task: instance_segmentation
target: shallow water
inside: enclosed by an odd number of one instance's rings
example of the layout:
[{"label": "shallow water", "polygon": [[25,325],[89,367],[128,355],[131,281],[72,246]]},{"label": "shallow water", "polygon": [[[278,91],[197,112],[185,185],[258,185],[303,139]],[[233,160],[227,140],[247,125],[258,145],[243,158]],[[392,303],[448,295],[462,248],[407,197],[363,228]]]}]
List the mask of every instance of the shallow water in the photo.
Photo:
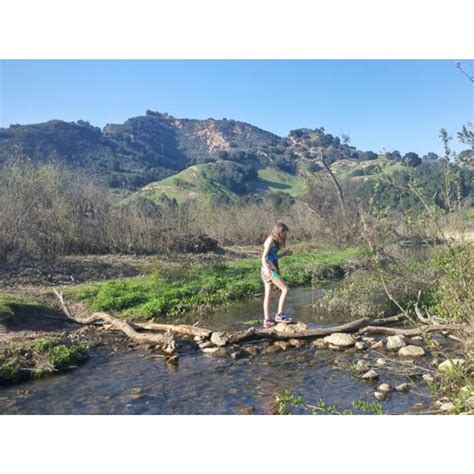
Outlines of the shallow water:
[{"label": "shallow water", "polygon": [[[378,383],[388,382],[393,385],[407,381],[404,377],[388,374],[379,369],[380,382],[364,382],[352,376],[349,365],[363,354],[349,351],[343,352],[307,348],[263,355],[238,361],[187,351],[179,357],[178,364],[171,364],[151,353],[138,350],[113,354],[104,349],[96,351],[88,363],[70,372],[0,390],[0,413],[11,414],[235,414],[252,412],[258,414],[271,413],[274,395],[288,389],[314,404],[321,398],[327,405],[334,405],[340,410],[350,408],[353,400],[374,401],[373,392]],[[299,289],[291,292],[287,307],[289,312],[299,320],[315,325],[325,325],[348,320],[344,315],[333,316],[316,312],[310,304],[321,294],[321,290]],[[244,323],[261,312],[261,301],[258,299],[231,305],[219,313],[206,318],[206,326],[221,329],[237,329],[246,327]],[[387,413],[406,413],[414,403],[422,402],[428,405],[430,400],[428,387],[421,385],[421,389],[406,393],[393,393],[381,404]],[[378,357],[374,353],[368,357]]]}]

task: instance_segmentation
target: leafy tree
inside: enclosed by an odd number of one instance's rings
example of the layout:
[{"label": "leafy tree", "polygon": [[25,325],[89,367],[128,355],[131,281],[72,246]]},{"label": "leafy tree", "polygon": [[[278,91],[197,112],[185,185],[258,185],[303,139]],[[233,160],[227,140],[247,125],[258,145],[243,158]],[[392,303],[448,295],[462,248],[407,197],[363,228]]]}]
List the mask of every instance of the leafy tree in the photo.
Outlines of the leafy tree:
[{"label": "leafy tree", "polygon": [[419,166],[422,162],[421,158],[416,153],[412,152],[407,152],[403,157],[403,163],[407,166],[414,167]]}]

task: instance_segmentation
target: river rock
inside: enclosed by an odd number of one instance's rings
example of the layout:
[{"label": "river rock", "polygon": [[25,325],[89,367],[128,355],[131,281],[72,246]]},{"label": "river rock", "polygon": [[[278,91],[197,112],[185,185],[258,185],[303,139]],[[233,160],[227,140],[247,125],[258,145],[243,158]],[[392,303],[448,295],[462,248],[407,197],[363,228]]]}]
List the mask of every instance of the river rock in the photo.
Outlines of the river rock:
[{"label": "river rock", "polygon": [[433,375],[429,374],[423,374],[422,377],[423,381],[424,381],[429,384],[434,383],[435,381],[435,379]]},{"label": "river rock", "polygon": [[241,415],[250,415],[254,414],[256,410],[255,407],[251,406],[241,406],[237,408]]},{"label": "river rock", "polygon": [[230,353],[230,357],[234,360],[237,360],[242,359],[246,357],[248,357],[248,353],[243,350],[237,350],[235,351]]},{"label": "river rock", "polygon": [[365,380],[374,380],[378,378],[379,377],[376,371],[372,369],[371,369],[364,374],[363,374],[361,378]]},{"label": "river rock", "polygon": [[398,355],[401,357],[416,358],[421,357],[425,355],[425,350],[421,347],[412,345],[408,345],[408,346],[401,347],[398,352]]},{"label": "river rock", "polygon": [[363,373],[367,372],[370,368],[370,365],[368,361],[364,360],[358,360],[354,366],[354,371],[357,373]]},{"label": "river rock", "polygon": [[411,389],[411,385],[408,383],[403,383],[396,386],[395,387],[395,391],[400,392],[407,392]]},{"label": "river rock", "polygon": [[277,341],[272,345],[280,347],[283,351],[286,351],[290,346],[289,342],[285,341]]},{"label": "river rock", "polygon": [[289,339],[288,342],[291,346],[298,348],[304,347],[306,345],[306,341],[302,340],[303,339],[291,338],[293,339]]},{"label": "river rock", "polygon": [[387,394],[392,391],[392,387],[387,383],[382,383],[377,387],[377,391],[383,393]]},{"label": "river rock", "polygon": [[370,349],[376,349],[383,348],[383,341],[381,340],[379,341],[378,341],[370,345]]},{"label": "river rock", "polygon": [[254,345],[245,345],[247,346],[243,346],[242,349],[243,350],[248,354],[252,356],[254,356],[258,355],[259,351],[258,347]]},{"label": "river rock", "polygon": [[323,339],[319,338],[321,339],[315,339],[312,343],[313,346],[317,348],[326,348],[328,347],[328,343]]},{"label": "river rock", "polygon": [[414,336],[409,339],[413,342],[421,342],[423,341],[423,337],[421,336]]},{"label": "river rock", "polygon": [[384,393],[377,391],[374,392],[374,396],[377,400],[382,401],[386,399],[387,393]]},{"label": "river rock", "polygon": [[354,337],[349,334],[341,333],[334,333],[330,335],[325,337],[324,340],[330,345],[338,347],[337,348],[341,347],[343,348],[350,347],[354,345],[355,341]]},{"label": "river rock", "polygon": [[362,339],[364,341],[368,344],[370,345],[371,344],[375,342],[377,340],[373,337],[367,336],[363,336]]},{"label": "river rock", "polygon": [[375,363],[378,367],[382,367],[386,366],[387,362],[386,359],[382,358],[378,358],[375,362]]},{"label": "river rock", "polygon": [[211,347],[213,344],[209,341],[204,341],[198,344],[200,349],[205,349],[203,348]]},{"label": "river rock", "polygon": [[356,341],[355,344],[355,348],[358,350],[364,350],[368,348],[368,346],[367,342],[363,341]]},{"label": "river rock", "polygon": [[451,402],[446,402],[441,404],[440,403],[439,409],[440,411],[449,413],[454,411],[455,407],[453,403]]},{"label": "river rock", "polygon": [[389,351],[396,351],[405,346],[406,346],[405,336],[401,335],[395,335],[387,337],[386,344],[386,349]]},{"label": "river rock", "polygon": [[280,346],[276,345],[271,345],[267,347],[263,350],[264,355],[265,354],[270,354],[279,352],[282,350]]},{"label": "river rock", "polygon": [[438,365],[438,371],[443,373],[447,373],[451,371],[456,368],[460,368],[465,364],[465,360],[463,359],[448,359]]},{"label": "river rock", "polygon": [[214,331],[211,335],[211,341],[214,345],[219,346],[224,346],[227,344],[228,340],[227,336],[223,333],[218,331]]},{"label": "river rock", "polygon": [[286,333],[299,332],[303,332],[307,330],[307,325],[301,322],[297,322],[293,323],[277,323],[272,329],[277,332]]},{"label": "river rock", "polygon": [[201,349],[203,353],[216,356],[223,356],[227,355],[227,351],[224,348],[220,347],[208,347],[208,348]]}]

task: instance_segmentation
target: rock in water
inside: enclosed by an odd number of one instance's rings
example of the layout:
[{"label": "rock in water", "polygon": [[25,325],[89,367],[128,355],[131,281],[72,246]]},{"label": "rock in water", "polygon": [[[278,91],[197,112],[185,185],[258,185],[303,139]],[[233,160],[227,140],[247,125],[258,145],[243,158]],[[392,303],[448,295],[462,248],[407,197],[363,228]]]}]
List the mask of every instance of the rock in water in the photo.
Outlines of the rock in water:
[{"label": "rock in water", "polygon": [[242,350],[237,350],[235,351],[230,353],[230,357],[234,360],[238,360],[244,358],[248,356],[248,354],[246,351]]},{"label": "rock in water", "polygon": [[386,365],[387,363],[386,359],[382,358],[378,358],[375,363],[376,363],[377,366],[382,367]]},{"label": "rock in water", "polygon": [[429,374],[424,374],[423,373],[422,378],[426,383],[434,383],[435,381],[435,379],[433,375]]},{"label": "rock in water", "polygon": [[396,386],[395,385],[395,390],[398,392],[407,392],[411,389],[411,385],[408,383],[403,383]]},{"label": "rock in water", "polygon": [[211,335],[211,341],[214,345],[219,346],[224,346],[228,343],[228,339],[224,333],[218,331],[214,331]]},{"label": "rock in water", "polygon": [[389,351],[396,351],[400,349],[402,347],[406,346],[405,336],[401,335],[394,335],[392,336],[387,337],[386,344],[386,349]]},{"label": "rock in water", "polygon": [[272,329],[277,332],[287,333],[298,332],[303,332],[307,330],[307,325],[301,322],[297,322],[293,323],[277,323]]},{"label": "rock in water", "polygon": [[382,383],[377,387],[377,391],[381,392],[386,394],[392,391],[392,387],[387,383]]},{"label": "rock in water", "polygon": [[289,342],[285,341],[275,341],[273,345],[278,347],[282,349],[284,351],[286,351],[289,347],[290,346]]},{"label": "rock in water", "polygon": [[220,347],[210,347],[202,349],[202,352],[206,354],[209,354],[217,356],[223,356],[227,354],[227,352],[224,348]]},{"label": "rock in water", "polygon": [[305,340],[293,338],[295,339],[289,339],[288,342],[291,346],[298,348],[304,347],[306,344]]},{"label": "rock in water", "polygon": [[463,359],[448,359],[438,365],[438,371],[445,373],[449,372],[456,368],[460,368],[465,364],[465,360]]},{"label": "rock in water", "polygon": [[370,345],[370,349],[378,349],[383,347],[383,341],[378,341]]},{"label": "rock in water", "polygon": [[263,352],[265,354],[269,354],[279,352],[281,351],[281,347],[280,347],[276,345],[270,345],[270,346],[264,349]]},{"label": "rock in water", "polygon": [[442,403],[439,408],[439,410],[445,412],[450,413],[448,412],[453,412],[455,408],[454,404],[451,402],[445,402],[447,403]]},{"label": "rock in water", "polygon": [[245,345],[247,346],[243,346],[242,349],[243,350],[249,354],[249,355],[254,356],[258,355],[259,349],[254,345]]},{"label": "rock in water", "polygon": [[325,337],[324,340],[329,344],[338,347],[346,348],[344,347],[350,347],[354,345],[355,341],[354,337],[348,334],[342,333],[334,333],[330,335]]},{"label": "rock in water", "polygon": [[373,380],[378,378],[379,377],[376,371],[372,369],[362,375],[362,379],[367,380]]},{"label": "rock in water", "polygon": [[312,343],[312,345],[316,348],[324,348],[328,347],[328,343],[323,339],[315,339]]},{"label": "rock in water", "polygon": [[367,349],[368,345],[365,341],[356,341],[355,344],[356,349],[359,350],[363,350]]},{"label": "rock in water", "polygon": [[387,395],[386,393],[378,392],[380,391],[376,391],[374,392],[374,396],[377,400],[381,401],[385,400],[385,399]]},{"label": "rock in water", "polygon": [[408,345],[408,346],[401,347],[398,352],[398,355],[402,357],[414,358],[421,357],[425,355],[425,350],[421,347],[412,345]]},{"label": "rock in water", "polygon": [[364,360],[358,360],[354,367],[354,371],[358,373],[364,373],[366,372],[370,369],[370,365],[368,361]]}]

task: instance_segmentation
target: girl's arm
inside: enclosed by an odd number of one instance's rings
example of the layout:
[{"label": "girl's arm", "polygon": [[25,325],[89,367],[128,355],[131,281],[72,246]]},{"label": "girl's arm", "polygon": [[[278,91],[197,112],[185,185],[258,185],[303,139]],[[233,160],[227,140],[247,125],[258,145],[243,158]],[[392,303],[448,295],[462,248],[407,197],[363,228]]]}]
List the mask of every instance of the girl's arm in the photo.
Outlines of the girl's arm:
[{"label": "girl's arm", "polygon": [[263,265],[267,267],[270,271],[272,270],[272,266],[269,261],[267,257],[268,257],[268,253],[270,250],[271,246],[273,242],[271,237],[268,237],[264,243],[264,248],[262,256],[262,261]]}]

